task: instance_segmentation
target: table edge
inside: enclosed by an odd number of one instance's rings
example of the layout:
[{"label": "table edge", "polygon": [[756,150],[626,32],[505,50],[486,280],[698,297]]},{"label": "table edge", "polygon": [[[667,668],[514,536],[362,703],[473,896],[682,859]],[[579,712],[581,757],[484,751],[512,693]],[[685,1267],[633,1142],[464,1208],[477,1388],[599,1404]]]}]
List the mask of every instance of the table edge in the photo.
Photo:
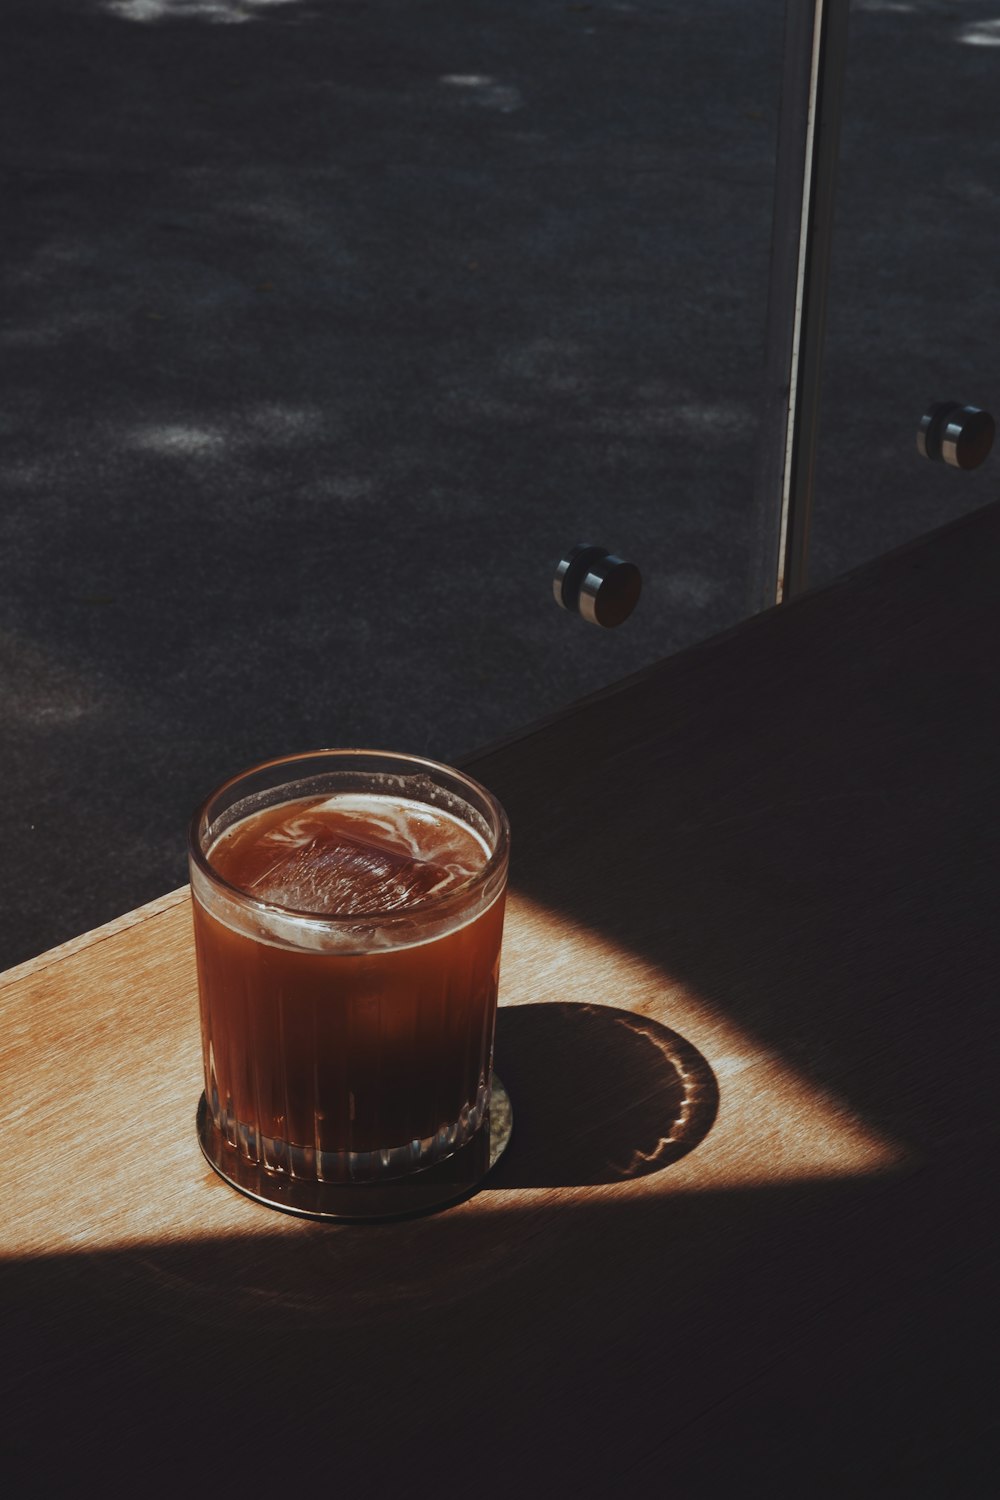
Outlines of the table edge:
[{"label": "table edge", "polygon": [[190,894],[190,887],[186,884],[166,894],[121,915],[98,927],[89,930],[11,968],[0,974],[0,992],[59,963],[146,921],[159,916],[187,901]]}]

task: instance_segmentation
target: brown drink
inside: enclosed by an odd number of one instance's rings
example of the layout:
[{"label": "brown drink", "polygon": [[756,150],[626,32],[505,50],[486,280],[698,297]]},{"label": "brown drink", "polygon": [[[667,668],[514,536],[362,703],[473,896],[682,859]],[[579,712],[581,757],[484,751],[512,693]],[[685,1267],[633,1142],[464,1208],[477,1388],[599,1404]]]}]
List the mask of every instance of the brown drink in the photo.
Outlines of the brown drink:
[{"label": "brown drink", "polygon": [[406,1175],[454,1153],[479,1131],[489,1102],[506,865],[506,827],[500,811],[492,820],[464,798],[426,778],[383,775],[376,771],[359,776],[299,777],[237,799],[211,823],[202,811],[199,857],[191,859],[207,1105],[216,1130],[243,1162],[269,1173],[320,1183],[357,1183]]}]

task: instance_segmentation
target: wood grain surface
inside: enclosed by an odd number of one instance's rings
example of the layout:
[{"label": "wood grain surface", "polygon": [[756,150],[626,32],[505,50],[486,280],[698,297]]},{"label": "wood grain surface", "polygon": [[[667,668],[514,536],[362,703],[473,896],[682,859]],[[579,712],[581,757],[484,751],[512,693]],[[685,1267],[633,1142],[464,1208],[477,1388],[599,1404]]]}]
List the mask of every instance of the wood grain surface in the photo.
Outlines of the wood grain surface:
[{"label": "wood grain surface", "polygon": [[496,1063],[514,1099],[515,1139],[492,1179],[474,1198],[429,1218],[375,1226],[330,1226],[285,1216],[239,1196],[206,1167],[193,1134],[201,1065],[189,900],[185,889],[3,976],[3,1463],[21,1493],[125,1492],[140,1484],[228,1484],[250,1494],[280,1482],[347,1485],[360,1494],[503,1494],[528,1483],[553,1493],[780,1494],[970,1494],[996,1433],[989,1379],[997,979],[995,819],[999,509],[994,507],[591,700],[478,759],[472,768],[506,803],[514,833],[513,887],[504,952]]}]

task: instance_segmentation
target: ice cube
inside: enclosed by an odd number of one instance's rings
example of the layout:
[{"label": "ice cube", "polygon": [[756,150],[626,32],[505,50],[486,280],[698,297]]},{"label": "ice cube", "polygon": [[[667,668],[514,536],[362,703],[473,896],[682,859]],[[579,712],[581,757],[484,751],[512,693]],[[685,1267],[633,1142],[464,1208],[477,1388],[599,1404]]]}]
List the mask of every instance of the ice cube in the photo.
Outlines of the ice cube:
[{"label": "ice cube", "polygon": [[256,897],[301,911],[327,915],[357,915],[399,910],[430,895],[444,880],[452,884],[452,877],[434,864],[413,859],[369,842],[324,830],[306,843],[283,850],[272,864],[247,886]]},{"label": "ice cube", "polygon": [[400,910],[432,896],[461,888],[482,868],[488,854],[482,841],[465,823],[447,813],[411,801],[377,796],[342,795],[327,799],[303,799],[245,820],[223,835],[211,853],[222,874],[258,899],[314,915],[362,916]]}]

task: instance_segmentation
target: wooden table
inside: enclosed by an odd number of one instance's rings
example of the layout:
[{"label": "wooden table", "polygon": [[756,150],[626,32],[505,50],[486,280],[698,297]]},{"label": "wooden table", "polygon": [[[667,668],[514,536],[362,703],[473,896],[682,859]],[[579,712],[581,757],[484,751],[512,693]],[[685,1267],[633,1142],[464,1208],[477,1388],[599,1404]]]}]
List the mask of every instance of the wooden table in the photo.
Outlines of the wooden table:
[{"label": "wooden table", "polygon": [[515,1140],[487,1188],[437,1216],[377,1226],[331,1226],[285,1216],[237,1195],[205,1166],[193,1134],[200,1065],[188,892],[180,890],[3,976],[3,1473],[52,1494],[119,1493],[187,1481],[249,1495],[302,1479],[359,1494],[515,1494],[970,1494],[996,1430],[989,1372],[996,1130],[998,645],[1000,633],[1000,508],[993,507],[592,699],[476,761],[473,769],[508,805],[516,845],[496,1057],[515,1104]]}]

